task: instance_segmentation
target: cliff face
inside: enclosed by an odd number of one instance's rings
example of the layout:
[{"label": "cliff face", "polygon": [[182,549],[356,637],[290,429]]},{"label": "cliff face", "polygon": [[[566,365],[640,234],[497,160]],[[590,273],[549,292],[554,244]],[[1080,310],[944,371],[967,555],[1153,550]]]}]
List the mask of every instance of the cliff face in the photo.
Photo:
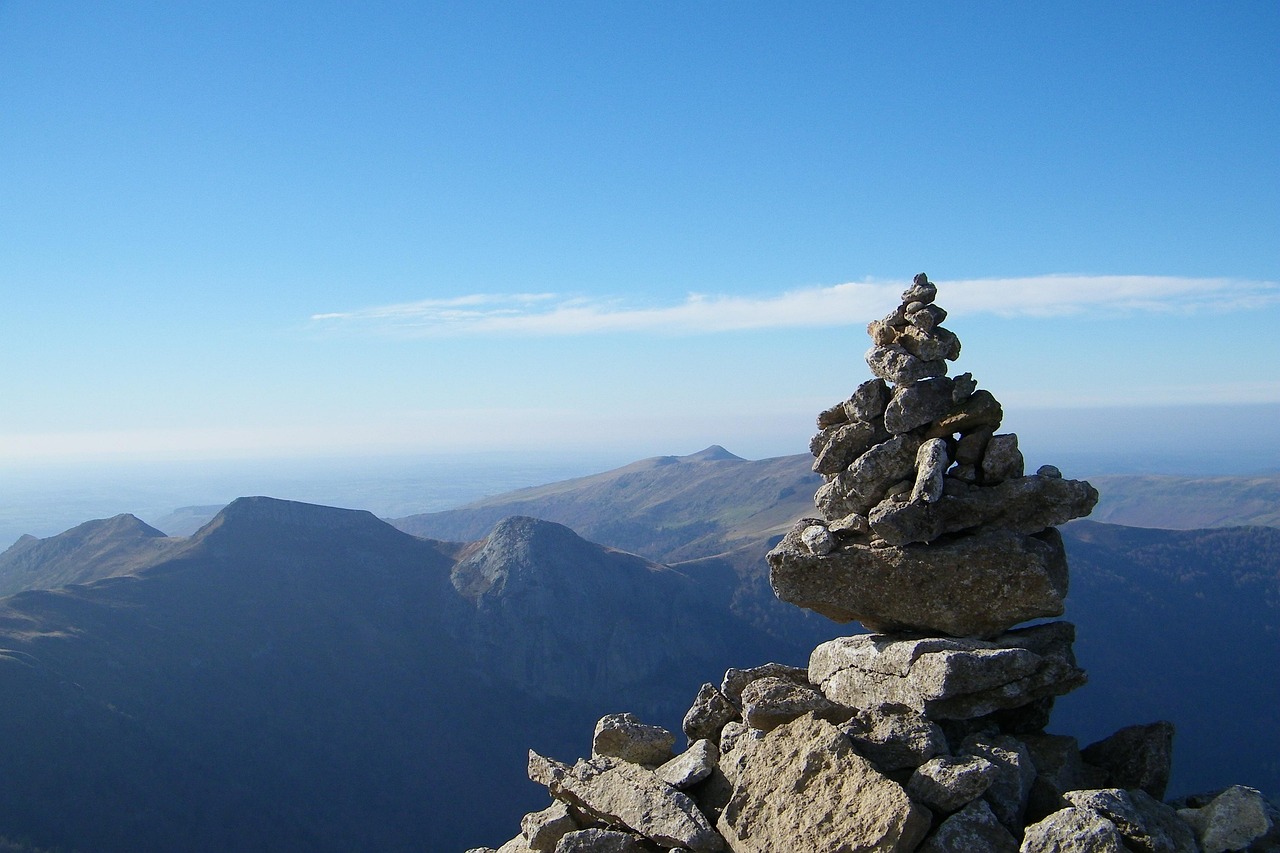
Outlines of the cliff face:
[{"label": "cliff face", "polygon": [[671,735],[625,714],[600,719],[590,755],[569,766],[531,751],[528,777],[547,787],[554,804],[529,816],[501,852],[690,850],[695,853],[847,850],[909,851],[1210,851],[1271,848],[1280,842],[1276,810],[1254,789],[1236,786],[1213,798],[1174,805],[1161,802],[1170,776],[1174,726],[1164,721],[1128,727],[1082,749],[1072,736],[1046,733],[1054,700],[1086,683],[1074,654],[1075,627],[1062,621],[1015,628],[1025,620],[1062,615],[1068,584],[1065,548],[1055,525],[1088,514],[1099,496],[1088,483],[1066,480],[1050,465],[1027,478],[1015,435],[998,433],[1001,405],[968,375],[949,379],[945,363],[959,356],[959,338],[940,325],[947,313],[934,303],[937,288],[921,273],[895,312],[868,327],[874,344],[866,359],[876,377],[818,416],[813,469],[825,479],[814,498],[821,517],[801,519],[767,556],[778,597],[844,622],[856,619],[876,633],[838,638],[815,647],[806,670],[774,665],[727,673],[720,686],[704,684],[682,724],[690,746],[677,757]]}]

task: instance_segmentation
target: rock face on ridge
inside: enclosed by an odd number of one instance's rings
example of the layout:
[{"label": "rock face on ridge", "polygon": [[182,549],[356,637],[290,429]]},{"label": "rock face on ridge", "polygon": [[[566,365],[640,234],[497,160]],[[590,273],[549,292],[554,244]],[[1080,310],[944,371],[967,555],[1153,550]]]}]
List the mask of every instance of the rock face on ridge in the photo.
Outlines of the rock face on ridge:
[{"label": "rock face on ridge", "polygon": [[[528,776],[547,787],[561,820],[552,834],[533,814],[499,853],[583,850],[731,851],[739,853],[870,851],[1195,853],[1274,850],[1275,812],[1256,791],[1237,787],[1177,811],[1161,801],[1171,759],[1172,727],[1166,722],[1130,727],[1082,750],[1073,737],[1045,733],[1053,700],[1086,682],[1072,651],[1074,625],[1055,621],[1014,630],[1021,621],[1060,614],[1067,587],[1066,554],[1054,525],[1088,514],[1098,495],[1087,483],[1066,480],[1050,465],[1026,478],[1014,435],[996,435],[1002,413],[998,402],[967,375],[948,379],[945,362],[959,356],[959,338],[939,325],[947,313],[933,304],[937,288],[921,273],[894,313],[868,327],[875,345],[866,359],[876,377],[818,417],[814,470],[826,478],[814,500],[823,517],[802,519],[768,556],[776,595],[840,621],[860,620],[878,634],[838,638],[815,647],[806,670],[774,664],[727,672],[719,687],[704,683],[684,719],[688,751],[673,761],[700,766],[699,774],[662,776],[648,765],[596,754],[571,766],[531,753]],[[646,743],[667,741],[633,718],[611,714],[596,727],[609,733],[609,755],[643,754]],[[581,847],[581,833],[596,833],[597,846]]]}]

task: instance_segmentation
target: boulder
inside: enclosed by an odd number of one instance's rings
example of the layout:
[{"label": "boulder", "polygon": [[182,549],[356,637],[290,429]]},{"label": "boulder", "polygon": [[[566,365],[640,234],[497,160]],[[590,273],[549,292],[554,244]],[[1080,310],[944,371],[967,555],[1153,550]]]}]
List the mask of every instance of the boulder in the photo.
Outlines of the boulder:
[{"label": "boulder", "polygon": [[629,713],[610,714],[600,719],[595,728],[592,745],[593,756],[614,758],[648,767],[655,767],[673,758],[674,734],[659,726],[645,724]]},{"label": "boulder", "polygon": [[678,790],[684,790],[706,779],[717,766],[719,759],[719,750],[711,740],[703,739],[694,742],[684,752],[654,770],[659,779]]},{"label": "boulder", "polygon": [[947,437],[957,434],[966,434],[982,427],[998,428],[1003,418],[1003,411],[1001,405],[989,391],[977,390],[949,413],[932,424],[925,434],[925,438],[940,437]]},{"label": "boulder", "polygon": [[873,347],[866,355],[866,361],[874,375],[895,385],[908,385],[922,379],[946,375],[946,363],[941,359],[924,360],[911,353],[902,346],[895,343]]},{"label": "boulder", "polygon": [[856,542],[845,543],[827,555],[814,555],[803,542],[803,529],[821,521],[803,518],[767,556],[773,590],[781,600],[809,609],[840,623],[857,620],[871,630],[885,633],[910,632],[968,637],[995,637],[1027,619],[1062,615],[1067,586],[1067,562],[1061,539],[1055,530],[1034,537],[1003,531],[954,538],[942,544],[875,547]]},{"label": "boulder", "polygon": [[976,800],[943,821],[934,833],[918,849],[918,853],[1017,853],[1019,846],[1018,841],[997,819],[987,803],[982,800]]},{"label": "boulder", "polygon": [[547,787],[553,797],[608,825],[626,827],[666,848],[684,847],[695,853],[723,850],[723,840],[712,827],[692,799],[663,782],[652,772],[632,763],[610,758],[582,759],[571,767],[530,751],[529,779]]},{"label": "boulder", "polygon": [[1032,534],[1089,514],[1097,503],[1098,493],[1088,482],[1033,476],[1007,480],[993,486],[971,489],[962,495],[944,496],[933,502],[880,503],[868,515],[872,532],[893,546],[919,542],[932,542],[945,534],[969,531],[977,533],[993,530]]},{"label": "boulder", "polygon": [[918,438],[908,435],[899,435],[877,444],[856,458],[845,471],[836,476],[832,483],[840,495],[848,495],[869,505],[875,505],[894,483],[911,477],[914,473],[916,456],[921,442]]},{"label": "boulder", "polygon": [[851,716],[852,711],[831,701],[820,692],[807,684],[802,686],[786,678],[768,676],[754,680],[743,689],[741,700],[744,721],[752,728],[767,732],[785,723],[810,713],[833,722],[842,722]]},{"label": "boulder", "polygon": [[962,754],[984,758],[996,768],[992,781],[984,796],[996,816],[1006,827],[1015,832],[1022,827],[1036,771],[1026,746],[1016,739],[1007,735],[972,735],[964,740],[961,747]]},{"label": "boulder", "polygon": [[866,422],[855,422],[843,424],[821,434],[821,439],[812,470],[817,473],[825,475],[835,475],[846,469],[851,463],[877,443],[889,437],[884,430]]},{"label": "boulder", "polygon": [[921,444],[917,453],[916,466],[916,479],[909,499],[910,503],[935,503],[944,496],[944,475],[950,463],[947,441],[939,438],[927,440]]},{"label": "boulder", "polygon": [[1121,789],[1068,790],[1063,796],[1071,806],[1090,811],[1112,822],[1124,838],[1128,846],[1138,853],[1198,853],[1196,839],[1190,827],[1172,808],[1156,800],[1141,790],[1136,790],[1131,793]]},{"label": "boulder", "polygon": [[907,783],[906,790],[909,795],[937,812],[949,813],[957,810],[983,795],[999,775],[999,767],[981,756],[970,755],[960,757],[942,756],[934,757],[917,768]]},{"label": "boulder", "polygon": [[1116,826],[1106,819],[1086,810],[1069,807],[1053,813],[1042,820],[1027,827],[1020,849],[1021,853],[1128,853],[1121,835]]},{"label": "boulder", "polygon": [[903,705],[882,705],[871,709],[857,709],[841,729],[850,739],[857,751],[872,762],[884,773],[915,768],[947,750],[947,743],[941,728],[935,723],[916,711]]},{"label": "boulder", "polygon": [[885,411],[890,395],[888,387],[883,379],[877,378],[862,383],[844,405],[845,414],[849,420],[874,423],[880,420]]},{"label": "boulder", "polygon": [[953,400],[954,380],[942,376],[920,380],[911,385],[897,388],[884,411],[884,427],[890,434],[902,434],[935,421],[948,413],[956,405]]},{"label": "boulder", "polygon": [[810,686],[806,669],[777,663],[772,662],[747,669],[729,668],[722,679],[720,691],[729,702],[740,708],[742,703],[742,693],[746,686],[756,679],[767,677],[774,677],[786,679],[800,686]]},{"label": "boulder", "polygon": [[834,726],[809,714],[776,729],[752,746],[739,771],[731,798],[722,811],[717,825],[735,853],[771,853],[795,849],[801,839],[806,853],[833,853],[852,850],[908,853],[916,848],[930,827],[930,816],[926,808],[911,801],[901,787],[875,769]]},{"label": "boulder", "polygon": [[1076,666],[1072,648],[1075,627],[1067,622],[1054,622],[1009,632],[992,641],[942,638],[898,639],[881,635],[862,635],[839,638],[819,645],[810,656],[809,676],[829,700],[855,708],[872,708],[886,704],[902,704],[935,720],[977,718],[1001,709],[1019,707],[1045,696],[1062,695],[1085,683],[1085,673]]},{"label": "boulder", "polygon": [[1106,738],[1088,746],[1081,752],[1084,762],[1104,770],[1109,787],[1143,790],[1158,800],[1163,798],[1171,770],[1174,725],[1167,720],[1148,724],[1125,727]]},{"label": "boulder", "polygon": [[546,853],[556,850],[556,845],[565,834],[582,828],[577,819],[567,804],[556,800],[552,805],[542,811],[526,814],[521,821],[521,832],[530,850]]},{"label": "boulder", "polygon": [[1182,809],[1177,812],[1193,829],[1204,853],[1223,853],[1227,851],[1242,850],[1272,830],[1272,821],[1266,801],[1258,790],[1243,786],[1234,786],[1225,790],[1205,806],[1198,809]]},{"label": "boulder", "polygon": [[715,685],[707,683],[702,685],[692,705],[682,721],[682,729],[690,743],[705,738],[718,745],[721,730],[727,722],[740,718],[739,711]]},{"label": "boulder", "polygon": [[1015,434],[992,435],[986,445],[980,460],[981,482],[985,485],[995,485],[1008,480],[1022,478],[1024,474],[1024,459],[1018,447],[1018,440]]}]

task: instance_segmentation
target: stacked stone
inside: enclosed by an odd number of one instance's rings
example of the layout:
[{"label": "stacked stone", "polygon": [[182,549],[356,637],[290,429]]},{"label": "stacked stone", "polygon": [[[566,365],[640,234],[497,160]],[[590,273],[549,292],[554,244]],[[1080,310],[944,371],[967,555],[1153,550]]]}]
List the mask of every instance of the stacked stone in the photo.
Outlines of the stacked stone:
[{"label": "stacked stone", "polygon": [[840,638],[816,647],[806,669],[773,664],[727,672],[720,686],[704,684],[682,723],[689,747],[676,756],[673,734],[620,713],[598,723],[591,756],[569,765],[530,752],[529,778],[546,786],[554,801],[548,809],[527,815],[518,834],[498,853],[572,853],[846,851],[1047,853],[1051,851],[1181,853],[1271,850],[1278,834],[1274,811],[1256,790],[1237,787],[1179,810],[1161,802],[1169,776],[1173,730],[1168,722],[1129,727],[1081,750],[1073,737],[1044,733],[1053,700],[1086,682],[1073,654],[1074,625],[1061,621],[1014,628],[1028,619],[1061,615],[1067,588],[1066,552],[1054,525],[1090,512],[1098,494],[1088,483],[1066,480],[1051,466],[1025,477],[1015,435],[1000,435],[1001,405],[968,374],[947,378],[946,362],[959,356],[960,340],[940,325],[947,313],[935,304],[936,287],[921,273],[893,313],[868,327],[874,344],[866,359],[876,377],[818,417],[814,469],[826,478],[814,500],[823,517],[801,520],[767,557],[777,596],[843,622],[856,619],[878,633]]}]

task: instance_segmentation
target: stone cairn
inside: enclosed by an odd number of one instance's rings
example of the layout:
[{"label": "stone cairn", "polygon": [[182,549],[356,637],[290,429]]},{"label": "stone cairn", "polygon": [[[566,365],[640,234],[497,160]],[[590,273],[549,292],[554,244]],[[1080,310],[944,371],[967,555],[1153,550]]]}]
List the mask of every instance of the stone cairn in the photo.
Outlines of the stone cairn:
[{"label": "stone cairn", "polygon": [[934,303],[937,288],[921,273],[893,313],[868,327],[874,345],[865,357],[875,377],[818,417],[814,469],[826,479],[814,498],[822,517],[802,519],[767,556],[777,597],[843,622],[857,620],[873,632],[824,642],[813,651],[807,669],[774,664],[727,672],[720,686],[704,684],[682,723],[689,746],[676,755],[674,734],[625,714],[606,715],[596,726],[591,756],[569,765],[530,752],[529,777],[549,789],[553,805],[530,815],[498,853],[638,853],[642,851],[824,853],[841,851],[1051,853],[1218,853],[1229,850],[1280,850],[1280,814],[1254,789],[1237,786],[1212,796],[1165,804],[1174,730],[1168,722],[1128,727],[1081,750],[1073,737],[1045,733],[1052,702],[1086,681],[1073,656],[1074,625],[1060,621],[1013,628],[1026,620],[1062,615],[1068,580],[1065,550],[1055,525],[1090,513],[1098,494],[1088,483],[1064,479],[1051,465],[1025,477],[1015,435],[999,433],[1001,405],[968,374],[948,378],[945,363],[959,357],[960,340],[940,325],[947,313]]}]

